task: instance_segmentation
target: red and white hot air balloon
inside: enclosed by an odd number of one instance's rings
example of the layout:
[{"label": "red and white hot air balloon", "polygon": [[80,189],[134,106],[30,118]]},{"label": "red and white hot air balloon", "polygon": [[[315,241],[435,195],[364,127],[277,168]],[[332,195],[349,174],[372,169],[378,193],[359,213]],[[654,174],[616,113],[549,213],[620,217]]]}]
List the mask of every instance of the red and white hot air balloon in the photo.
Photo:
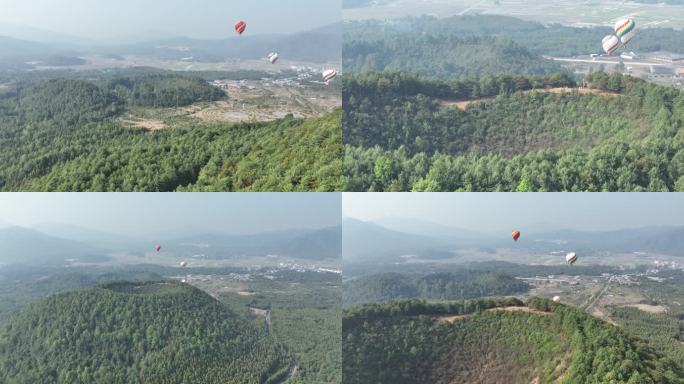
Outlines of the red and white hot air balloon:
[{"label": "red and white hot air balloon", "polygon": [[155,247],[155,251],[158,252],[160,252],[161,248],[161,245],[156,245]]},{"label": "red and white hot air balloon", "polygon": [[571,252],[566,255],[566,262],[571,266],[576,262],[578,257],[576,253],[575,252]]},{"label": "red and white hot air balloon", "polygon": [[243,20],[239,21],[235,24],[235,31],[240,35],[241,35],[245,32],[247,25]]},{"label": "red and white hot air balloon", "polygon": [[179,265],[182,268],[187,267],[188,263],[185,261],[181,261]]},{"label": "red and white hot air balloon", "polygon": [[323,80],[327,83],[328,83],[338,75],[337,71],[333,69],[331,69],[324,71],[322,74]]}]

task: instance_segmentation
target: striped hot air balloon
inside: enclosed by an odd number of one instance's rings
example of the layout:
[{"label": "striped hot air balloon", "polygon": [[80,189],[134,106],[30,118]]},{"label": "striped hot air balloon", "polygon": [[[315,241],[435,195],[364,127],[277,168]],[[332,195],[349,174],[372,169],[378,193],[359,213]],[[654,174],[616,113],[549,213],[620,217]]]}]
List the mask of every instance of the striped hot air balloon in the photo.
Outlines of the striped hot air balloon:
[{"label": "striped hot air balloon", "polygon": [[634,37],[636,33],[636,22],[631,18],[625,18],[617,21],[614,28],[615,34],[619,39],[623,45],[627,45]]},{"label": "striped hot air balloon", "polygon": [[575,252],[571,252],[566,255],[566,262],[571,266],[576,262],[577,258],[578,258],[576,253]]},{"label": "striped hot air balloon", "polygon": [[518,231],[514,231],[513,230],[512,235],[513,240],[517,242],[520,237],[521,233]]},{"label": "striped hot air balloon", "polygon": [[620,41],[619,38],[613,35],[609,35],[605,37],[604,38],[602,42],[603,48],[606,53],[610,55],[618,49],[620,45]]},{"label": "striped hot air balloon", "polygon": [[156,245],[155,248],[156,252],[160,252],[161,248],[161,245]]},{"label": "striped hot air balloon", "polygon": [[274,52],[273,52],[268,55],[268,58],[271,63],[271,64],[275,64],[279,58],[279,54]]},{"label": "striped hot air balloon", "polygon": [[246,29],[247,25],[244,21],[238,21],[235,25],[235,30],[238,34],[242,35],[243,33]]},{"label": "striped hot air balloon", "polygon": [[323,72],[322,77],[323,75],[323,80],[327,83],[329,82],[337,76],[337,71],[331,69]]}]

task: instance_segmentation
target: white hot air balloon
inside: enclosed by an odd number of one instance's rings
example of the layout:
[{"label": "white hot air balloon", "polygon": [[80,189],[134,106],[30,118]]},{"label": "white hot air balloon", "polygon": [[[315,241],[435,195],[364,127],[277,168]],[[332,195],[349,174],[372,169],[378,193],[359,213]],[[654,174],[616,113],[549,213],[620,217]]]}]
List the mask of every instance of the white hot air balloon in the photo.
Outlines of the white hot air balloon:
[{"label": "white hot air balloon", "polygon": [[576,262],[577,258],[578,258],[576,253],[575,252],[571,252],[566,255],[566,262],[571,266]]},{"label": "white hot air balloon", "polygon": [[636,34],[636,22],[631,18],[626,18],[617,21],[614,28],[615,36],[618,37],[622,44],[626,45],[633,39]]},{"label": "white hot air balloon", "polygon": [[275,64],[278,60],[279,58],[279,54],[274,52],[273,52],[268,55],[268,58],[271,63],[271,64]]},{"label": "white hot air balloon", "polygon": [[180,262],[179,266],[182,267],[187,267],[188,263],[185,261],[181,261],[183,262]]},{"label": "white hot air balloon", "polygon": [[552,302],[559,303],[560,301],[560,297],[558,296],[554,296],[552,300],[554,301]]},{"label": "white hot air balloon", "polygon": [[602,45],[604,50],[607,54],[611,55],[618,49],[620,45],[620,41],[619,38],[613,35],[609,35],[603,38]]},{"label": "white hot air balloon", "polygon": [[331,70],[327,70],[322,73],[323,79],[326,83],[328,83],[337,76],[337,71],[330,69]]}]

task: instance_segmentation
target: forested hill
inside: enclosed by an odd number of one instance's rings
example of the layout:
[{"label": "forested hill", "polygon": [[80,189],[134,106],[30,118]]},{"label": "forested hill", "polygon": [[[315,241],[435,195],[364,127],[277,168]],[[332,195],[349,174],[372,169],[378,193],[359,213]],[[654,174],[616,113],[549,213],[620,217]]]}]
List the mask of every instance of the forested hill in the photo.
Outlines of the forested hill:
[{"label": "forested hill", "polygon": [[254,327],[244,322],[208,295],[188,285],[169,282],[136,283],[116,283],[53,296],[14,315],[0,329],[0,380],[4,383],[123,383],[276,383],[285,376],[291,360],[285,350],[266,335],[262,327]]},{"label": "forested hill", "polygon": [[394,300],[405,299],[452,300],[462,300],[490,296],[502,296],[519,294],[527,292],[529,288],[528,284],[516,279],[512,276],[502,273],[483,271],[476,271],[460,270],[455,272],[434,273],[423,275],[411,275],[395,273],[381,273],[352,280],[344,283],[343,292],[343,301],[345,306],[356,305],[366,303],[377,303]]},{"label": "forested hill", "polygon": [[345,112],[343,128],[346,147],[345,172],[346,190],[493,191],[659,191],[684,190],[684,141],[679,131],[684,125],[684,93],[673,88],[655,85],[627,76],[599,72],[586,77],[583,88],[577,88],[571,79],[560,76],[537,78],[501,75],[472,80],[445,82],[419,79],[412,75],[391,73],[369,73],[345,80]]},{"label": "forested hill", "polygon": [[132,128],[121,123],[121,115],[132,108],[145,108],[180,107],[197,102],[216,100],[226,96],[201,78],[150,74],[117,78],[102,82],[60,79],[36,83],[17,83],[5,92],[0,91],[0,191],[165,191],[188,190],[200,191],[331,191],[340,189],[341,153],[340,111],[316,118],[302,120],[289,117],[276,121],[260,123],[255,122],[210,124],[189,118],[170,118],[165,121],[167,128],[156,131]]},{"label": "forested hill", "polygon": [[438,36],[408,33],[397,35],[389,35],[385,40],[361,41],[344,41],[344,70],[353,73],[361,73],[369,71],[408,71],[427,78],[453,79],[475,77],[498,73],[506,73],[528,75],[544,75],[563,71],[557,63],[546,60],[514,42],[502,37],[462,37],[458,35]]},{"label": "forested hill", "polygon": [[679,384],[684,382],[684,373],[669,359],[655,353],[650,347],[613,326],[594,318],[578,309],[534,298],[526,305],[516,299],[492,299],[434,304],[418,301],[402,301],[356,307],[346,311],[343,320],[343,348],[345,380],[356,383],[406,383],[427,382],[442,384],[457,382],[479,383],[524,383],[537,382],[641,384]]},{"label": "forested hill", "polygon": [[[546,25],[532,21],[527,21],[508,16],[490,15],[467,15],[442,18],[426,16],[406,18],[390,22],[373,20],[345,23],[345,63],[352,63],[364,52],[358,52],[348,56],[346,49],[368,42],[376,42],[384,40],[398,42],[400,37],[407,39],[420,36],[437,40],[448,38],[496,37],[506,39],[515,43],[514,47],[526,50],[535,55],[562,56],[569,56],[581,54],[601,53],[601,39],[612,31],[610,27],[577,28],[559,25]],[[651,52],[663,50],[684,54],[684,31],[666,28],[647,28],[640,30],[638,39],[634,39],[630,44],[630,50],[637,52]],[[442,60],[449,57],[450,53],[436,50],[432,52],[422,49],[425,56],[414,55],[414,61],[428,66],[435,60]],[[500,47],[490,46],[491,51],[498,51]],[[411,52],[415,48],[408,43],[402,47],[410,47]],[[401,54],[399,45],[394,53]]]}]

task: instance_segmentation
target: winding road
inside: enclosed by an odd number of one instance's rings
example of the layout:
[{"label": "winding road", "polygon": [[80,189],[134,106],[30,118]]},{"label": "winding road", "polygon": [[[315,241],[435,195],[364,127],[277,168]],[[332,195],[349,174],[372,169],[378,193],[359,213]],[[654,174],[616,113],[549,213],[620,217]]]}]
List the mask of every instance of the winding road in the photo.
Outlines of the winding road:
[{"label": "winding road", "polygon": [[603,287],[594,297],[590,297],[587,301],[587,304],[582,306],[583,309],[588,312],[596,303],[603,295],[605,293],[609,286],[609,282],[606,282]]}]

